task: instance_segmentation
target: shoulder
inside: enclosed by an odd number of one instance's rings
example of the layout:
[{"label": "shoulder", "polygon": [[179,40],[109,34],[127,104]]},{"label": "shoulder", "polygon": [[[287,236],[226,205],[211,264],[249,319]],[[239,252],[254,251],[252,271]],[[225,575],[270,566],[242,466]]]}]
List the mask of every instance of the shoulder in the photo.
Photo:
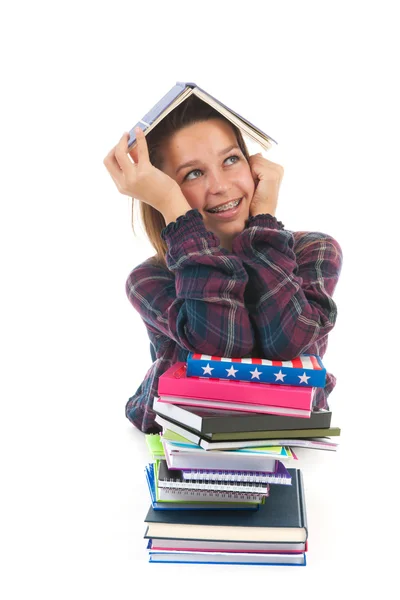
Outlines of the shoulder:
[{"label": "shoulder", "polygon": [[342,262],[343,253],[340,245],[337,240],[330,235],[322,232],[292,231],[294,241],[294,245],[293,249],[296,254],[303,254],[307,251],[311,253],[321,253],[335,256],[339,262]]}]

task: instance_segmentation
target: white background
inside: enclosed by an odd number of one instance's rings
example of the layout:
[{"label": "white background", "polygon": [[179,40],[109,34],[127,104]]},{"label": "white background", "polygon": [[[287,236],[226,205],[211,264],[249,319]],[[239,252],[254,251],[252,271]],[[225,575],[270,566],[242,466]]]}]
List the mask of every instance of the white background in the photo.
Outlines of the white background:
[{"label": "white background", "polygon": [[[394,2],[168,2],[157,8],[152,2],[70,2],[14,2],[2,11],[0,30],[1,70],[1,342],[1,473],[0,590],[2,598],[132,598],[141,592],[167,598],[206,597],[213,591],[231,596],[336,597],[355,591],[367,597],[393,583],[390,563],[398,537],[394,496],[397,448],[389,438],[398,421],[397,357],[398,353],[398,227],[394,212],[399,201],[398,28]],[[131,233],[129,199],[119,194],[102,162],[107,152],[176,81],[193,81],[263,129],[280,143],[267,156],[285,167],[277,215],[288,229],[319,230],[333,235],[343,247],[344,265],[335,296],[339,314],[324,363],[339,379],[330,401],[335,423],[342,427],[341,449],[337,454],[299,452],[306,480],[310,532],[307,568],[148,565],[143,534],[149,499],[143,471],[148,458],[143,435],[124,418],[124,407],[150,367],[149,344],[143,323],[125,298],[125,280],[131,269],[153,252],[142,231]]]}]

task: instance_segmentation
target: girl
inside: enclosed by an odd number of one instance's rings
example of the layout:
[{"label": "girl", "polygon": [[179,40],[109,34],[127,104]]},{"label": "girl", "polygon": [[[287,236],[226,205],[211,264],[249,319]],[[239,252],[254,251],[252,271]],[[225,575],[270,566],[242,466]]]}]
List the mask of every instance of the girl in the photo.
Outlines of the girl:
[{"label": "girl", "polygon": [[[141,316],[147,329],[153,363],[135,394],[126,403],[126,417],[146,434],[161,431],[154,421],[153,400],[157,390],[159,376],[177,361],[186,361],[189,352],[230,357],[252,356],[289,361],[304,352],[324,357],[328,336],[336,321],[337,309],[332,297],[341,270],[342,254],[339,244],[327,234],[288,231],[275,216],[283,168],[257,154],[250,157],[240,131],[211,107],[193,95],[166,116],[146,137],[138,128],[136,147],[128,153],[128,133],[124,135],[103,161],[120,192],[139,200],[145,230],[156,251],[155,255],[133,269],[126,282],[126,292],[131,303]],[[325,388],[319,388],[313,405],[329,409],[327,399],[337,380],[328,372]]]}]

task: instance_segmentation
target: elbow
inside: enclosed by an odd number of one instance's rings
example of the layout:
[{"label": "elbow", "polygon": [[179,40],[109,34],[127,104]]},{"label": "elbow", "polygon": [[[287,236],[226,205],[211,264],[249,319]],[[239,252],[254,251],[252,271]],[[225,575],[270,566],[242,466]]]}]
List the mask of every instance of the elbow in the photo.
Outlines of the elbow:
[{"label": "elbow", "polygon": [[246,322],[240,321],[232,323],[231,327],[219,327],[214,323],[207,323],[202,329],[202,335],[197,331],[189,332],[187,327],[185,327],[184,335],[180,336],[182,341],[185,340],[182,345],[191,352],[214,356],[241,358],[250,355],[255,343],[255,338],[253,329],[251,323],[247,320]]}]

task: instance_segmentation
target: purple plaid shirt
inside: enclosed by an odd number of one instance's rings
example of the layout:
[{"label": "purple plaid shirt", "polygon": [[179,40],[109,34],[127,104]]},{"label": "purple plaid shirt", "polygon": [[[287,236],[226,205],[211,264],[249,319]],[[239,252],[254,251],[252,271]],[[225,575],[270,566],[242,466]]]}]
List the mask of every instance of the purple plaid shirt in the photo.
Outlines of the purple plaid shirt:
[{"label": "purple plaid shirt", "polygon": [[[328,334],[335,324],[337,309],[332,297],[342,267],[342,252],[340,246],[331,236],[318,232],[293,232],[285,230],[283,224],[270,215],[264,214],[249,218],[244,229],[233,241],[232,253],[221,247],[218,237],[206,229],[201,213],[196,209],[192,209],[164,228],[161,234],[168,247],[166,258],[168,268],[155,264],[152,257],[139,265],[130,273],[126,285],[127,296],[144,321],[151,342],[150,347],[153,362],[136,392],[126,404],[126,416],[137,428],[147,433],[159,432],[160,428],[154,421],[153,400],[157,392],[159,376],[177,361],[186,361],[189,351],[209,355],[240,357],[250,356],[289,361],[303,353],[316,354],[323,358],[327,347]],[[336,383],[336,378],[328,372],[325,388],[319,388],[314,399],[314,406],[328,408],[327,398]]]}]

